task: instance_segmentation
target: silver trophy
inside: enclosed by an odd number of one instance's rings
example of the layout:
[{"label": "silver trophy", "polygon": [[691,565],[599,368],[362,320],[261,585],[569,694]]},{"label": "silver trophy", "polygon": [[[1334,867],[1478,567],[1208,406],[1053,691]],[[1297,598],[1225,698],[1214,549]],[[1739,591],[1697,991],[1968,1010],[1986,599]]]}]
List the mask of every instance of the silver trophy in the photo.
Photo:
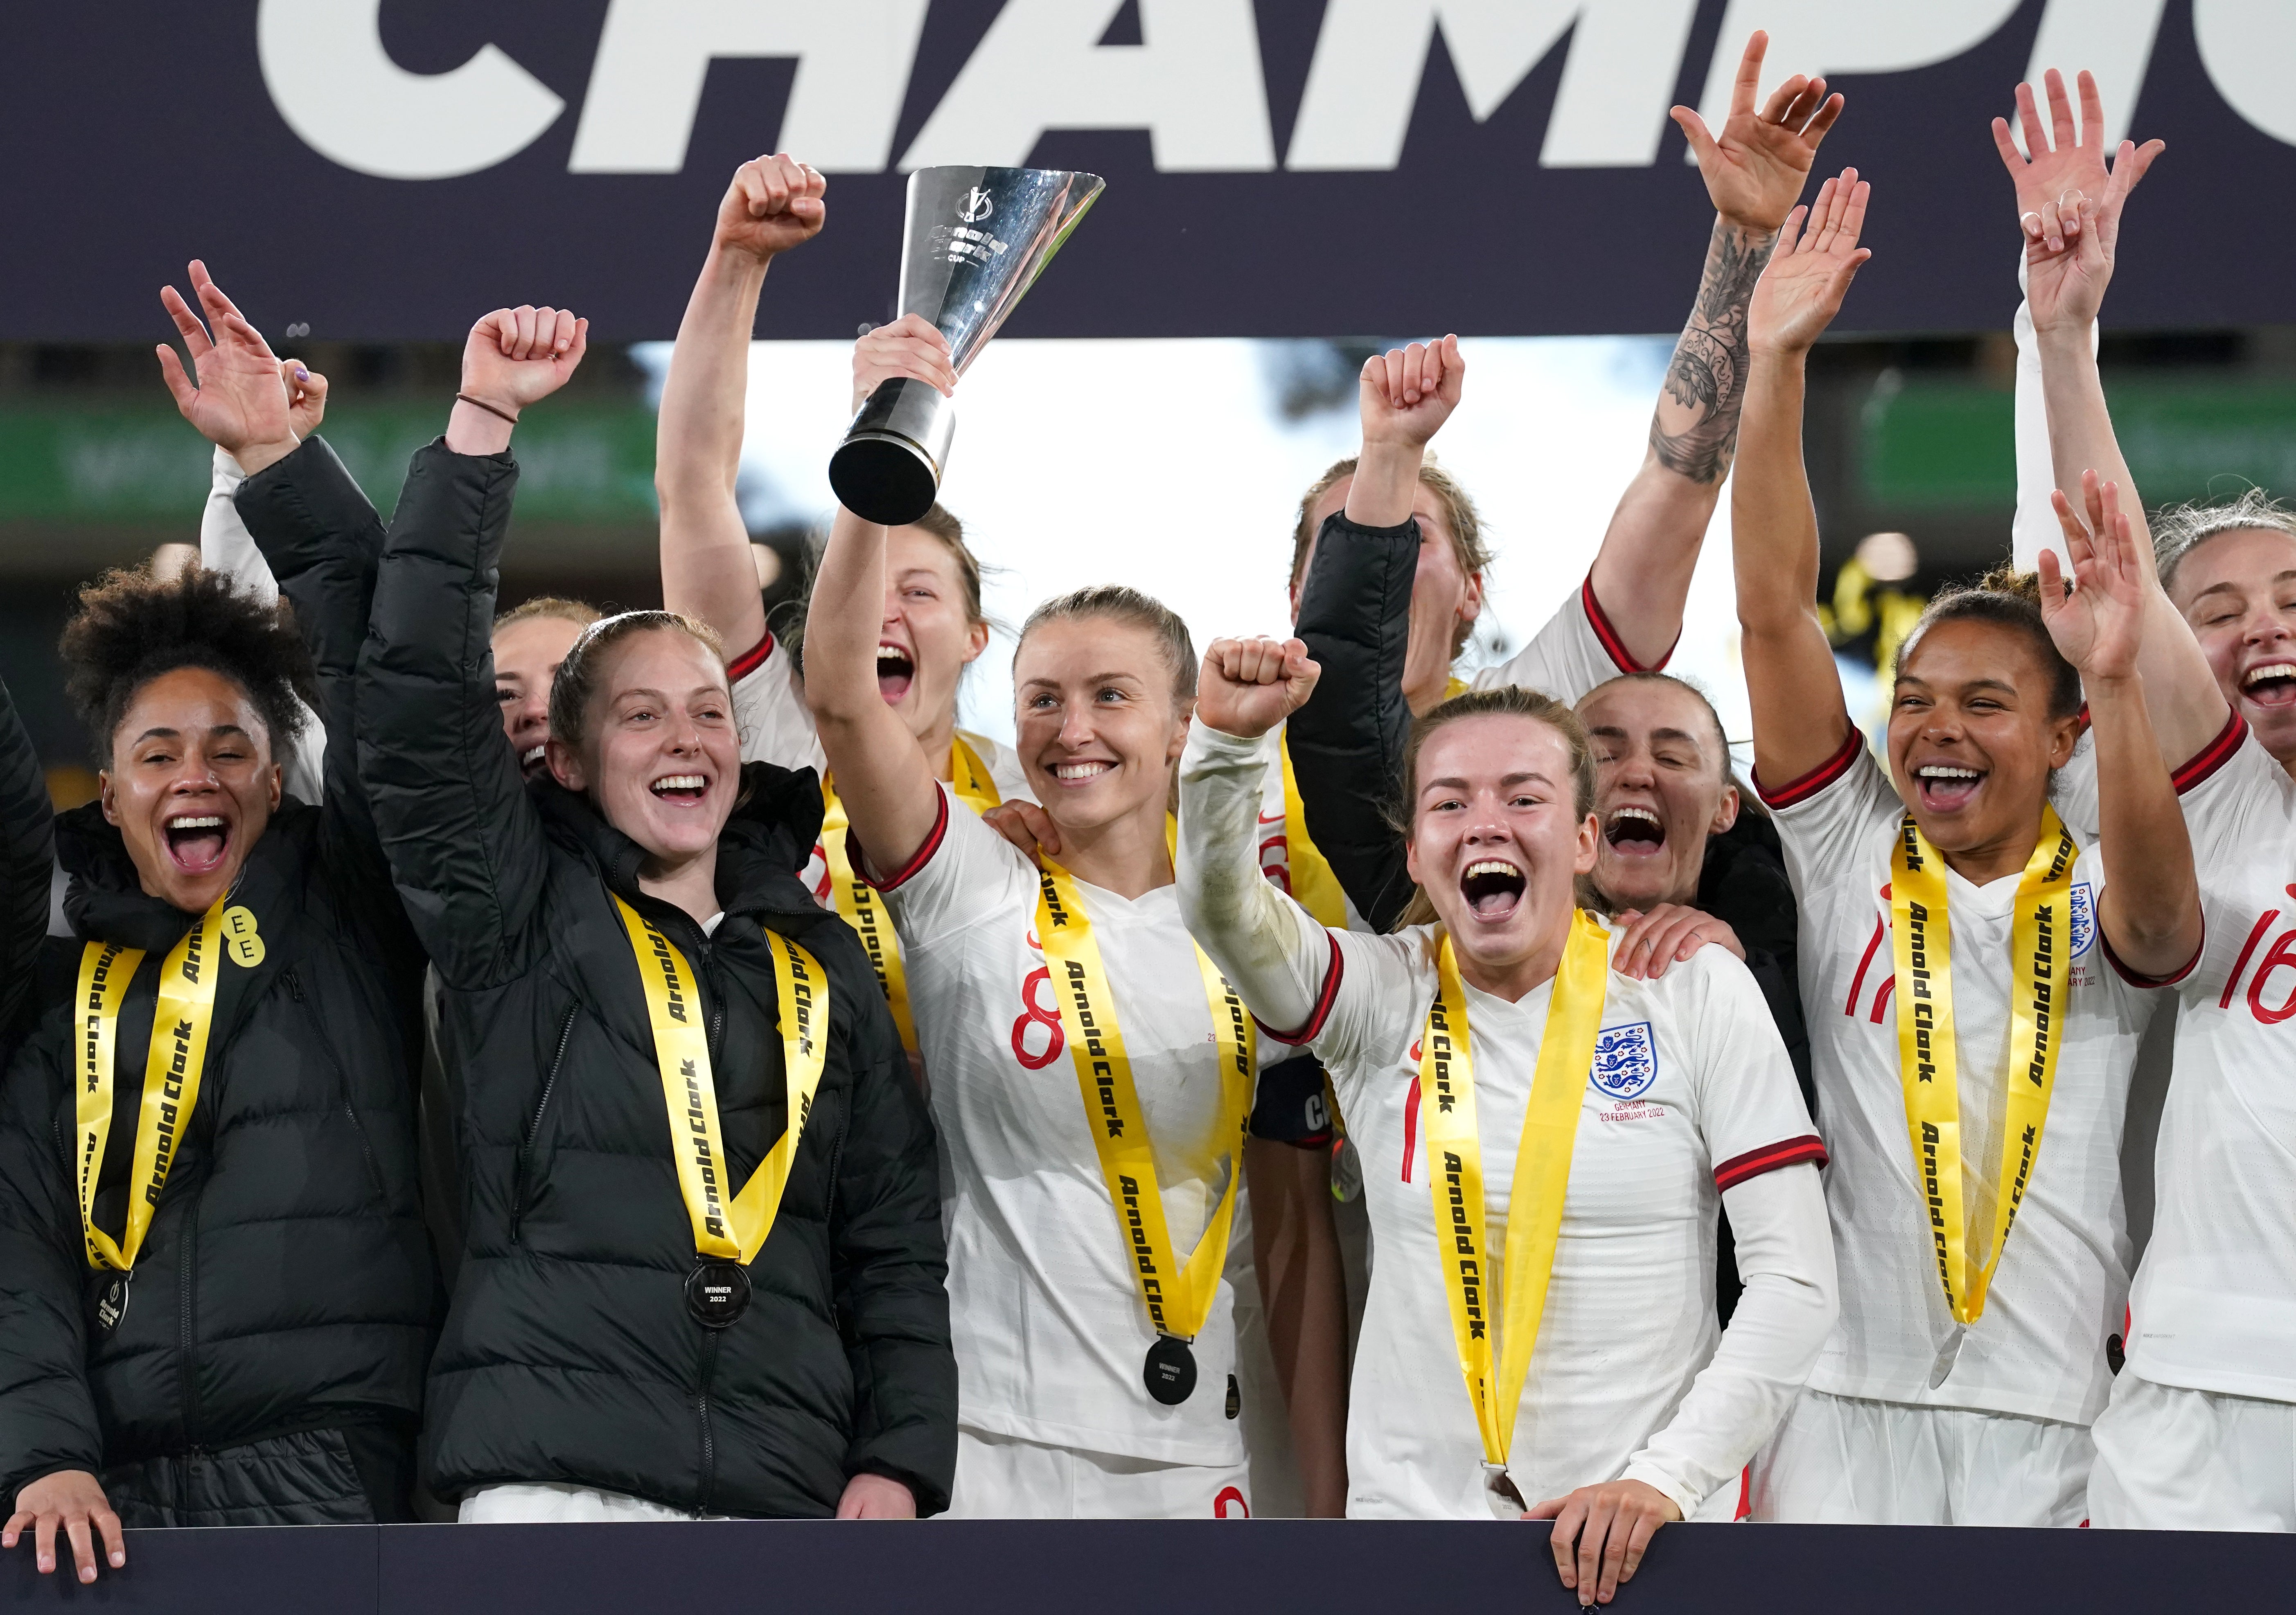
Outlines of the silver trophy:
[{"label": "silver trophy", "polygon": [[[900,274],[900,311],[920,315],[937,326],[949,343],[954,368],[960,376],[1008,316],[1105,186],[1101,176],[1078,172],[1022,168],[948,166],[917,169],[910,176]],[[955,423],[953,402],[929,383],[898,376],[881,384],[865,399],[829,465],[830,480],[841,504],[869,522],[890,526],[914,522],[931,507],[945,470]]]}]

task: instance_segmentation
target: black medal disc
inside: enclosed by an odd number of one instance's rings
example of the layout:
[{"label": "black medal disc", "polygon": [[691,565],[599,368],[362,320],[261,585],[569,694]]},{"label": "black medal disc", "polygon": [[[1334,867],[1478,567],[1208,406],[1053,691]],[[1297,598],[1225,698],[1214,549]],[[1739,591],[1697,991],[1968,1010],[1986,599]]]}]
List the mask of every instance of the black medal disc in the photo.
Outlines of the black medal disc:
[{"label": "black medal disc", "polygon": [[751,1281],[745,1268],[734,1263],[706,1260],[698,1264],[690,1275],[685,1290],[690,1314],[705,1328],[720,1331],[734,1324],[743,1315],[751,1298]]},{"label": "black medal disc", "polygon": [[1188,1400],[1197,1382],[1197,1366],[1188,1344],[1177,1337],[1160,1335],[1147,1353],[1143,1375],[1148,1392],[1157,1402],[1166,1406],[1177,1406]]},{"label": "black medal disc", "polygon": [[102,1330],[108,1334],[116,1329],[126,1315],[129,1299],[129,1275],[114,1273],[98,1298],[95,1308],[95,1319]]}]

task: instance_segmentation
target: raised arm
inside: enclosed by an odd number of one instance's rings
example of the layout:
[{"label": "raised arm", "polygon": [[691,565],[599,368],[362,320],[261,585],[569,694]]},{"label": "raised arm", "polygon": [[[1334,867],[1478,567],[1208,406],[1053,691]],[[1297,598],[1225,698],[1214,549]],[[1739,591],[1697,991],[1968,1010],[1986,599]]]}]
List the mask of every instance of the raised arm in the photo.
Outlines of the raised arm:
[{"label": "raised arm", "polygon": [[2060,491],[2054,498],[2073,571],[2068,579],[2054,551],[2044,551],[2039,561],[2043,613],[2060,652],[2080,670],[2095,737],[2099,798],[2099,849],[2106,873],[2097,915],[2109,949],[2131,973],[2155,980],[2177,977],[2197,958],[2203,935],[2198,882],[2187,827],[2148,713],[2139,648],[2154,619],[2148,609],[2152,592],[2128,512],[2120,506],[2117,487],[2086,479],[2086,522]]},{"label": "raised arm", "polygon": [[1234,984],[1259,1021],[1268,1028],[1298,1030],[1310,1024],[1332,957],[1326,933],[1297,903],[1263,877],[1256,857],[1257,814],[1267,768],[1275,753],[1270,731],[1305,701],[1320,672],[1299,640],[1275,641],[1216,640],[1205,654],[1200,676],[1196,709],[1181,763],[1177,882],[1184,920],[1193,938]]},{"label": "raised arm", "polygon": [[782,153],[745,163],[737,170],[718,209],[711,246],[678,330],[658,415],[656,487],[660,506],[660,570],[666,607],[709,623],[734,655],[762,643],[767,630],[749,536],[735,498],[744,423],[749,351],[765,275],[774,257],[810,239],[824,224],[825,180],[812,168]]},{"label": "raised arm", "polygon": [[1734,568],[1745,673],[1753,717],[1757,775],[1775,789],[1820,768],[1842,748],[1851,726],[1829,644],[1816,616],[1818,531],[1801,451],[1806,353],[1837,312],[1857,270],[1872,254],[1857,244],[1870,191],[1853,168],[1824,183],[1812,206],[1788,217],[1779,246],[1750,304],[1748,398],[1733,489]]},{"label": "raised arm", "polygon": [[2040,365],[2051,457],[2057,490],[2079,500],[2086,474],[2117,486],[2147,584],[2151,618],[2140,646],[2144,692],[2158,743],[2172,767],[2198,755],[2223,729],[2230,710],[2202,652],[2154,574],[2150,535],[2139,497],[2113,430],[2095,357],[2093,331],[2116,262],[2120,226],[2128,198],[2164,144],[2122,142],[2108,167],[2102,148],[2103,109],[2092,77],[2079,75],[2083,127],[2078,140],[2061,76],[2053,70],[2046,78],[2053,149],[2043,147],[2041,127],[2030,86],[2019,86],[2019,109],[2034,157],[2020,158],[2003,119],[1994,121],[1996,144],[2015,184],[2026,250],[2027,301]]},{"label": "raised arm", "polygon": [[535,921],[547,862],[538,813],[528,798],[497,710],[490,643],[500,557],[517,471],[507,451],[519,413],[559,388],[582,358],[587,324],[565,312],[527,307],[489,314],[473,327],[465,348],[460,392],[444,439],[416,452],[388,535],[372,604],[370,633],[358,663],[359,771],[398,888],[419,937],[450,986],[480,987],[522,965],[518,946]]},{"label": "raised arm", "polygon": [[918,741],[879,692],[875,655],[884,611],[887,529],[840,508],[816,572],[807,618],[805,693],[837,791],[870,862],[882,872],[905,865],[931,836],[941,808],[937,777]]},{"label": "raised arm", "polygon": [[1693,310],[1672,356],[1652,419],[1645,459],[1617,505],[1591,572],[1593,590],[1635,663],[1660,666],[1679,636],[1683,611],[1703,538],[1736,451],[1748,365],[1747,316],[1751,293],[1813,166],[1819,145],[1845,104],[1820,78],[1789,78],[1758,111],[1755,101],[1768,38],[1759,30],[1748,39],[1734,86],[1729,114],[1718,136],[1690,107],[1677,106],[1670,113],[1687,138],[1717,212]]}]

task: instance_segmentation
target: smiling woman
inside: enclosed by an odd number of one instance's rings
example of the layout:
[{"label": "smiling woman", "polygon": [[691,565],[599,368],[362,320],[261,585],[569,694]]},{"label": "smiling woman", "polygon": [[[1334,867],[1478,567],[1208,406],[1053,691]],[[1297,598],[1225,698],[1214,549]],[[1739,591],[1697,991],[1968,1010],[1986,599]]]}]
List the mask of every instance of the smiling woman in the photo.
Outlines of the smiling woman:
[{"label": "smiling woman", "polygon": [[[242,589],[222,572],[115,573],[86,591],[61,647],[102,766],[102,799],[56,821],[69,937],[50,1015],[10,1065],[0,1135],[0,1492],[12,1510],[0,1545],[29,1536],[43,1572],[72,1559],[83,1582],[125,1561],[119,1526],[338,1523],[409,1520],[422,1369],[435,1338],[436,1284],[416,1189],[412,1042],[422,957],[405,923],[357,776],[355,664],[381,545],[381,525],[324,441],[297,442],[279,361],[195,263],[201,319],[180,296],[164,294],[198,370],[197,385],[174,363],[170,379],[184,414],[249,473],[233,498],[286,598]],[[302,804],[283,792],[281,758],[306,720],[304,700],[326,723],[324,806]]]},{"label": "smiling woman", "polygon": [[472,331],[460,395],[443,439],[416,455],[381,569],[362,677],[362,752],[395,874],[441,981],[440,1040],[465,1077],[455,1122],[466,1176],[463,1266],[430,1382],[431,1487],[473,1521],[715,1516],[891,1517],[938,1512],[947,1491],[954,1405],[931,1127],[860,943],[796,881],[822,814],[812,776],[742,762],[726,664],[709,629],[668,611],[629,612],[589,625],[566,652],[551,685],[545,777],[529,783],[498,711],[496,668],[463,647],[485,644],[517,469],[507,451],[517,414],[561,386],[582,356],[585,327],[570,315],[523,307],[490,315]]},{"label": "smiling woman", "polygon": [[[1619,934],[1576,903],[1598,848],[1595,771],[1587,734],[1567,707],[1515,686],[1453,696],[1421,717],[1406,750],[1406,855],[1422,918],[1385,937],[1325,928],[1259,874],[1253,849],[1258,799],[1280,724],[1305,701],[1320,672],[1299,643],[1218,641],[1206,657],[1181,780],[1181,898],[1190,928],[1275,1037],[1323,1060],[1363,1159],[1377,1261],[1350,1400],[1349,1517],[1554,1519],[1557,1566],[1584,1600],[1632,1574],[1653,1530],[1670,1519],[1730,1517],[1738,1472],[1792,1405],[1833,1315],[1833,1270],[1815,1167],[1824,1160],[1777,1034],[1746,968],[1722,948],[1702,948],[1655,980],[1617,971]],[[1727,1200],[1746,1289],[1727,1330],[1716,1331],[1712,1228]],[[1485,1312],[1495,1271],[1504,1315]],[[1513,1442],[1521,1414],[1538,1439]]]}]

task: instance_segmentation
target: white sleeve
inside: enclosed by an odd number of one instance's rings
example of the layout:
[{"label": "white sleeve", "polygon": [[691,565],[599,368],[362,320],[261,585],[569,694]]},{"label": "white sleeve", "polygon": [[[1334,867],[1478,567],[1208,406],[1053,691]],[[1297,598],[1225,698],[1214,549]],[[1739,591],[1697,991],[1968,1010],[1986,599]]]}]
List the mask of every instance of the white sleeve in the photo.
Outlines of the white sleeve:
[{"label": "white sleeve", "polygon": [[1538,691],[1566,704],[1574,704],[1595,687],[1623,673],[1644,670],[1634,663],[1592,592],[1591,578],[1566,597],[1552,619],[1509,661],[1478,672],[1471,683],[1478,691],[1512,685]]},{"label": "white sleeve", "polygon": [[210,488],[202,514],[200,539],[201,564],[205,570],[232,574],[242,587],[255,592],[266,604],[277,600],[279,592],[272,571],[238,514],[234,496],[246,476],[234,457],[218,446],[213,453]]},{"label": "white sleeve", "polygon": [[[246,476],[234,457],[218,446],[213,453],[210,488],[202,514],[200,540],[201,563],[205,570],[230,574],[241,588],[252,592],[266,604],[276,602],[280,594],[274,574],[235,509],[235,494]],[[298,699],[306,717],[302,733],[290,754],[282,758],[283,793],[312,806],[323,802],[326,735],[324,721]]]},{"label": "white sleeve", "polygon": [[1180,768],[1180,803],[1177,873],[1183,915],[1191,934],[1236,988],[1259,1023],[1293,1040],[1314,1037],[1329,1010],[1323,993],[1337,984],[1332,935],[1263,875],[1258,859],[1257,828],[1265,781],[1277,757],[1278,732],[1250,739],[1236,738],[1193,719]]},{"label": "white sleeve", "polygon": [[[2021,570],[2035,570],[2041,549],[2053,549],[2065,561],[2062,530],[2050,500],[2056,483],[2050,443],[2041,365],[2029,304],[2021,299],[2012,324],[2016,348],[2013,424],[2016,476],[2016,502],[2012,532],[2013,564]],[[2026,285],[2026,262],[2021,247],[2017,274],[2021,295]],[[2099,327],[2093,322],[2089,334],[2093,354],[2099,341]]]},{"label": "white sleeve", "polygon": [[904,948],[911,951],[986,921],[1007,918],[1017,904],[1027,904],[1033,916],[1039,883],[1037,872],[1028,857],[955,798],[947,783],[936,783],[939,815],[926,838],[903,866],[884,873],[849,828],[848,850],[857,870],[882,893]]},{"label": "white sleeve", "polygon": [[1622,1478],[1644,1481],[1667,1495],[1689,1519],[1705,1499],[1733,1480],[1780,1424],[1810,1373],[1836,1318],[1839,1294],[1826,1209],[1816,1164],[1804,1161],[1749,1178],[1723,1192],[1745,1289],[1712,1357],[1669,1420],[1628,1463]]},{"label": "white sleeve", "polygon": [[785,646],[770,631],[758,645],[728,661],[728,673],[744,762],[761,761],[792,770],[811,767],[825,775],[826,764],[811,715],[796,680],[794,663]]},{"label": "white sleeve", "polygon": [[1836,756],[1808,775],[1775,788],[1757,775],[1756,784],[1780,837],[1784,860],[1797,896],[1804,900],[1841,878],[1843,871],[1858,867],[1855,860],[1879,838],[1887,839],[1902,821],[1904,806],[1885,770],[1866,745],[1864,735],[1853,727]]}]

